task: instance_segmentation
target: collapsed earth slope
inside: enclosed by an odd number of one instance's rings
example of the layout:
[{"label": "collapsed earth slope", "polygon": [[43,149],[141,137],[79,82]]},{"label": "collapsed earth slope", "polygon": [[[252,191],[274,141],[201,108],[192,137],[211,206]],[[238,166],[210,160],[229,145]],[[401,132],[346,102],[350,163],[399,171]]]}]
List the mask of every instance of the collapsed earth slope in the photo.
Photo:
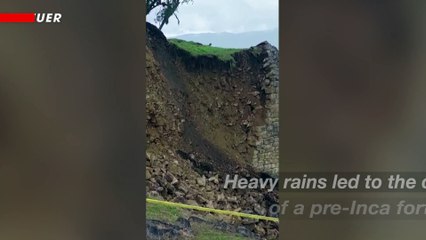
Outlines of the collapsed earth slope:
[{"label": "collapsed earth slope", "polygon": [[[147,81],[147,171],[147,190],[149,197],[195,205],[271,216],[268,210],[271,205],[278,203],[277,191],[223,189],[223,184],[226,174],[238,174],[244,177],[266,177],[278,173],[278,49],[265,42],[249,49],[236,52],[228,62],[211,55],[194,55],[169,42],[155,26],[147,23],[146,71]],[[277,223],[240,219],[238,222],[260,237],[274,240],[278,234]]]}]

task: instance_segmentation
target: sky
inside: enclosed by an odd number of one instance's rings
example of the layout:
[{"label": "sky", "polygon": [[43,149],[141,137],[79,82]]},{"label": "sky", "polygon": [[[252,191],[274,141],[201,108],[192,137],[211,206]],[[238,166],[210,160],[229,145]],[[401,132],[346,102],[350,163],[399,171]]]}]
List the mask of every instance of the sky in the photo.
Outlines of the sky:
[{"label": "sky", "polygon": [[[162,30],[166,37],[172,37],[184,34],[209,33],[228,32],[235,33],[268,30],[278,28],[278,4],[279,0],[194,0],[190,3],[179,6],[177,14],[180,20],[179,26],[175,17],[171,17],[168,25],[165,25]],[[155,13],[151,13],[147,17],[147,21],[155,24]]]}]

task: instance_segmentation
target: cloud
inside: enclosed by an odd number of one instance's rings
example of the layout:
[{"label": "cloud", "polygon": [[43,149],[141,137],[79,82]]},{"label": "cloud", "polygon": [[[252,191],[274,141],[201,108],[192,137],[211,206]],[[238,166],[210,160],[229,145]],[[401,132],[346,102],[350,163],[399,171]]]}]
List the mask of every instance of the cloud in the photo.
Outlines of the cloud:
[{"label": "cloud", "polygon": [[[170,19],[170,23],[162,28],[166,36],[173,36],[190,33],[221,32],[234,32],[232,33],[273,29],[278,27],[278,0],[194,0],[193,3],[185,4],[180,6],[177,14],[181,22],[178,26],[177,21],[174,17]],[[154,23],[155,13],[151,13],[147,18],[149,22]]]}]

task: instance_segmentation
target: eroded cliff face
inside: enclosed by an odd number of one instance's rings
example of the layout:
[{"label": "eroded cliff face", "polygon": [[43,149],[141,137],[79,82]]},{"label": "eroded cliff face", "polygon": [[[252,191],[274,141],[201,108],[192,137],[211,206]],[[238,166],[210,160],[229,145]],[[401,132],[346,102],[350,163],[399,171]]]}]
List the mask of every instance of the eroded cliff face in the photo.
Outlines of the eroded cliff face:
[{"label": "eroded cliff face", "polygon": [[[235,54],[235,64],[231,64],[209,56],[195,57],[167,42],[162,33],[153,26],[148,26],[148,47],[152,52],[152,57],[158,64],[158,73],[152,73],[152,79],[159,75],[163,76],[164,92],[171,92],[167,101],[173,101],[176,108],[173,116],[181,118],[179,123],[171,119],[165,121],[166,125],[180,130],[180,150],[194,154],[198,160],[218,170],[227,172],[235,167],[252,167],[256,170],[273,174],[277,174],[278,166],[278,50],[266,42],[247,50]],[[148,136],[151,141],[155,141],[156,131],[148,127]],[[151,86],[158,85],[149,79],[148,86],[148,93],[152,92]],[[149,105],[151,98],[155,103],[155,91],[148,101]]]},{"label": "eroded cliff face", "polygon": [[[234,54],[235,63],[224,62],[213,56],[203,56],[195,57],[171,44],[155,26],[147,24],[147,118],[147,194],[173,201],[231,210],[241,210],[258,214],[266,214],[270,205],[278,202],[277,192],[237,190],[223,189],[223,184],[226,174],[237,174],[247,177],[266,176],[262,173],[275,175],[278,171],[278,50],[266,42],[252,48]],[[253,231],[259,235],[272,236],[278,234],[276,223],[258,222],[251,222]]]}]

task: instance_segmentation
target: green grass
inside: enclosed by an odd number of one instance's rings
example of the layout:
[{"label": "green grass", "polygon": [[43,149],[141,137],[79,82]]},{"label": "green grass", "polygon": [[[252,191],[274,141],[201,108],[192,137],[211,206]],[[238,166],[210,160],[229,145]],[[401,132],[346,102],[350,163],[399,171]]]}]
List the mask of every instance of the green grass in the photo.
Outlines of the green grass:
[{"label": "green grass", "polygon": [[159,220],[167,222],[175,222],[178,218],[183,216],[183,211],[182,209],[170,206],[159,205],[157,204],[147,203],[146,208],[146,215],[147,219],[152,219]]},{"label": "green grass", "polygon": [[213,229],[211,227],[203,225],[198,225],[197,223],[197,226],[193,226],[195,238],[195,240],[247,240],[247,238],[242,237],[234,235],[235,234],[225,233],[221,231]]},{"label": "green grass", "polygon": [[[151,219],[158,220],[174,224],[180,216],[185,218],[189,216],[189,211],[175,207],[171,206],[158,205],[158,204],[147,203],[146,208],[146,215],[147,219]],[[214,229],[210,226],[202,223],[193,223],[192,228],[194,232],[194,240],[247,240],[247,238],[241,237],[234,234],[222,232],[222,231]]]},{"label": "green grass", "polygon": [[187,41],[179,39],[169,39],[169,42],[184,50],[185,50],[194,56],[204,56],[208,55],[217,56],[220,60],[234,62],[234,57],[233,59],[232,54],[240,51],[243,49],[223,48],[210,46],[206,45],[202,45],[198,43],[190,41]]}]

